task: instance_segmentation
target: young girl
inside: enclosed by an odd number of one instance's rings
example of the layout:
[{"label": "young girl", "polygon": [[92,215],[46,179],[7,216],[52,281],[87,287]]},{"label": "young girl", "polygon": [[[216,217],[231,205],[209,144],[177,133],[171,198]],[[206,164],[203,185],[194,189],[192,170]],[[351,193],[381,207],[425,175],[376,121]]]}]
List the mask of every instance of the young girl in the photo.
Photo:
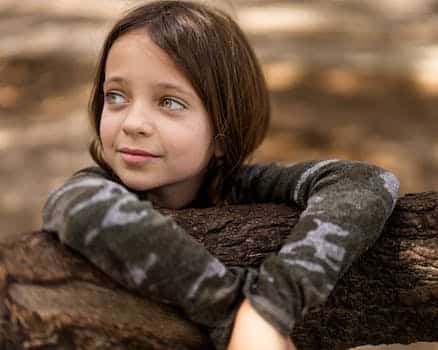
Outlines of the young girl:
[{"label": "young girl", "polygon": [[[203,4],[177,1],[156,1],[133,10],[116,23],[105,41],[90,102],[91,119],[96,136],[89,149],[98,166],[79,170],[60,188],[50,195],[43,210],[43,229],[57,234],[62,242],[79,252],[121,284],[155,300],[179,306],[191,320],[206,328],[218,349],[294,349],[289,337],[294,326],[310,308],[322,304],[353,260],[363,253],[377,238],[396,201],[399,183],[394,175],[378,167],[363,163],[337,160],[311,161],[288,166],[272,165],[244,165],[245,161],[262,141],[266,133],[270,114],[268,94],[260,67],[243,33],[228,15]],[[180,208],[256,202],[294,203],[306,209],[279,252],[268,257],[257,270],[224,265],[187,234],[169,217],[161,215],[155,208]]]}]

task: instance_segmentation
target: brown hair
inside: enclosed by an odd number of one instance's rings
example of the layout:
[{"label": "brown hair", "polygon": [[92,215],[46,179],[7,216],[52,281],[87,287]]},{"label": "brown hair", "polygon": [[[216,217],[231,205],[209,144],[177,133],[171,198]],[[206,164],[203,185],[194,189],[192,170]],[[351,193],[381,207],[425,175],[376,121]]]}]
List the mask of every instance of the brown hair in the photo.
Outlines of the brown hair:
[{"label": "brown hair", "polygon": [[224,154],[219,161],[213,157],[204,184],[209,201],[216,204],[229,197],[230,181],[246,160],[260,144],[265,136],[270,118],[270,108],[269,97],[262,71],[255,55],[244,34],[232,18],[219,9],[210,8],[204,4],[192,2],[167,0],[148,3],[132,10],[117,22],[107,35],[97,67],[97,71],[89,104],[89,113],[93,128],[96,135],[89,148],[92,157],[102,168],[112,171],[103,159],[99,131],[101,117],[104,101],[103,85],[105,78],[105,66],[109,51],[115,41],[122,35],[137,29],[145,29],[150,38],[168,55],[187,77],[193,86],[211,117],[217,140],[221,146]]}]

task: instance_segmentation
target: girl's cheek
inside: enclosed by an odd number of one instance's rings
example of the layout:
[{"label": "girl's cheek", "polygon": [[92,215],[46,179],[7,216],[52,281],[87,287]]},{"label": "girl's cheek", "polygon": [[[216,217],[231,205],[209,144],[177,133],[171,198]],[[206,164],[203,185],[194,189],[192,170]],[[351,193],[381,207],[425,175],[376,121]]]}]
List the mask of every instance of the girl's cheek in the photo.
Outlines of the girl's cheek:
[{"label": "girl's cheek", "polygon": [[111,119],[107,117],[102,116],[100,127],[100,136],[102,144],[104,148],[104,149],[109,147],[112,143],[113,140],[115,136],[116,129],[114,123],[111,123]]}]

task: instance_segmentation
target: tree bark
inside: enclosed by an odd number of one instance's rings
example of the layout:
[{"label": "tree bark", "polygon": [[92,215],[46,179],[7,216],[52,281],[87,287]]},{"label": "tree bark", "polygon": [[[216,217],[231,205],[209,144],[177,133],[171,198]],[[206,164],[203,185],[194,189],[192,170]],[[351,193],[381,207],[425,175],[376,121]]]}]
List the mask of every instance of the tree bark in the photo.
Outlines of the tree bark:
[{"label": "tree bark", "polygon": [[[63,246],[52,235],[42,232],[23,234],[16,242],[0,244],[0,348],[5,350],[34,349],[212,349],[208,339],[199,328],[185,319],[178,310],[145,300],[118,286],[81,257]],[[355,263],[343,277],[325,305],[308,313],[304,321],[296,327],[292,336],[299,349],[343,349],[368,344],[411,343],[421,341],[431,342],[438,341],[438,193],[429,192],[407,195],[400,199],[381,236],[374,246]],[[263,204],[166,212],[224,262],[231,265],[258,266],[266,255],[276,251],[297,221],[300,213],[298,209],[279,205]]]}]

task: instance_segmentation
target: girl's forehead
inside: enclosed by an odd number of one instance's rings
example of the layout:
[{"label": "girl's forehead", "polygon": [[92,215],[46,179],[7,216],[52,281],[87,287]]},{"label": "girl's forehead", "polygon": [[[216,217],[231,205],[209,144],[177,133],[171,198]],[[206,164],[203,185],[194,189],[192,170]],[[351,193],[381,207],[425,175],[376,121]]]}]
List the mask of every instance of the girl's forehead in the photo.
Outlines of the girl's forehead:
[{"label": "girl's forehead", "polygon": [[104,86],[114,83],[138,89],[138,91],[171,91],[178,92],[184,95],[196,104],[203,105],[202,101],[189,79],[177,65],[173,61],[166,52],[154,43],[146,31],[129,32],[123,35],[114,42],[109,52],[105,66],[105,77]]},{"label": "girl's forehead", "polygon": [[116,40],[109,51],[105,67],[106,75],[124,75],[142,77],[153,77],[160,78],[164,80],[175,80],[184,85],[191,88],[190,82],[165,51],[155,44],[145,30],[141,31],[134,31],[123,35]]},{"label": "girl's forehead", "polygon": [[159,46],[155,44],[146,31],[134,31],[123,35],[115,40],[108,53],[107,64],[112,60],[120,60],[118,59],[126,60],[130,58],[134,59],[147,61],[154,60],[158,61],[175,69],[178,69],[170,57]]}]

